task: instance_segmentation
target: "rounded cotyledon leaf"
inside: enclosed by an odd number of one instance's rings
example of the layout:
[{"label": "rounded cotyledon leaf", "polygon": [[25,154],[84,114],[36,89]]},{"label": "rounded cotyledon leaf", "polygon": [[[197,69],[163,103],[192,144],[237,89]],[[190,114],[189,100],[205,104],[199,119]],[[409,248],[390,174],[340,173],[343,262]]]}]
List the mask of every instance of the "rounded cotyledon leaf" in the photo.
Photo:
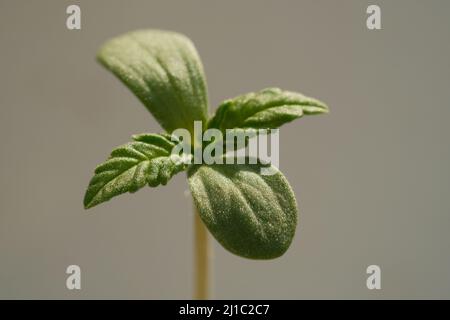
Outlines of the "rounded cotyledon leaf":
[{"label": "rounded cotyledon leaf", "polygon": [[209,230],[222,246],[234,254],[251,259],[271,259],[281,256],[289,247],[293,239],[297,223],[298,210],[295,197],[288,182],[281,172],[276,169],[272,175],[261,175],[262,164],[247,164],[243,165],[233,164],[222,165],[221,164],[192,166],[188,171],[189,185],[201,218]]},{"label": "rounded cotyledon leaf", "polygon": [[179,33],[157,30],[137,30],[117,37],[110,40],[103,45],[98,54],[98,59],[104,66],[115,74],[142,102],[158,121],[165,130],[169,133],[178,128],[185,128],[193,132],[193,125],[195,120],[206,122],[208,104],[206,82],[202,65],[195,47],[187,37]]}]

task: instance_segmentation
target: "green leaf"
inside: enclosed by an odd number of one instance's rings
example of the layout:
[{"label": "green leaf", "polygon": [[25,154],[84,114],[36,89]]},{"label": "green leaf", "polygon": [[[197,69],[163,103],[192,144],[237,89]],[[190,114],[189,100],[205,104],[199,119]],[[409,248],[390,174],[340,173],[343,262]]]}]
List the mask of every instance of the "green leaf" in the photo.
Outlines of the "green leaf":
[{"label": "green leaf", "polygon": [[208,128],[216,128],[222,130],[236,128],[276,128],[288,122],[306,115],[320,114],[328,112],[328,107],[323,103],[317,100],[295,92],[283,91],[277,88],[269,88],[258,92],[245,94],[232,99],[228,99],[221,104],[214,115],[209,122]]},{"label": "green leaf", "polygon": [[203,221],[210,231],[223,247],[235,254],[248,258],[257,259],[271,259],[282,255],[289,247],[294,236],[297,222],[297,207],[295,197],[285,177],[278,170],[272,175],[260,175],[260,169],[264,166],[248,164],[244,165],[230,164],[228,165],[210,165],[192,166],[188,171],[190,188],[196,205]]},{"label": "green leaf", "polygon": [[202,65],[196,50],[191,41],[183,35],[173,32],[154,30],[141,30],[124,34],[107,42],[98,53],[98,59],[105,67],[111,71],[137,96],[163,127],[169,133],[178,128],[185,128],[193,132],[193,122],[197,120],[206,122],[208,104],[206,83]]},{"label": "green leaf", "polygon": [[142,134],[133,136],[134,141],[121,146],[112,151],[111,155],[106,162],[98,166],[95,170],[95,174],[91,180],[87,189],[84,200],[84,205],[86,209],[107,201],[113,197],[126,192],[135,192],[147,184],[154,187],[160,184],[165,185],[174,174],[185,169],[180,157],[171,154],[174,144],[164,136],[156,134]]}]

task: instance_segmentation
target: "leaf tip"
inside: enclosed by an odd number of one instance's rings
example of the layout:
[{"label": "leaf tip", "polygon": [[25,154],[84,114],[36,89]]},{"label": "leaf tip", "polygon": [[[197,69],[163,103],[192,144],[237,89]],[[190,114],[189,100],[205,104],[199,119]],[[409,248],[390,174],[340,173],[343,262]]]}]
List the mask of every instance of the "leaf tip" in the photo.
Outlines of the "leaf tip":
[{"label": "leaf tip", "polygon": [[324,103],[322,103],[322,112],[320,113],[329,114],[330,112],[330,110],[328,106]]},{"label": "leaf tip", "polygon": [[85,210],[87,210],[94,206],[94,205],[90,200],[87,194],[86,194],[83,201],[83,205]]},{"label": "leaf tip", "polygon": [[313,115],[326,114],[330,113],[330,110],[328,106],[324,103],[320,101],[314,99],[314,103],[308,106],[304,107],[304,113],[307,115]]}]

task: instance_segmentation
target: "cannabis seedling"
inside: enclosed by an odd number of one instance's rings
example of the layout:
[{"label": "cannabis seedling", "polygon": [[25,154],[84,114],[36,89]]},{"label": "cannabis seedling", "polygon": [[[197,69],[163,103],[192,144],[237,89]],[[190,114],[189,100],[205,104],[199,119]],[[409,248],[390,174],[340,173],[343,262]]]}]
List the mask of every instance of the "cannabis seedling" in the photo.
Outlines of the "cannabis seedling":
[{"label": "cannabis seedling", "polygon": [[[327,106],[318,100],[296,93],[273,88],[246,94],[223,102],[212,117],[208,117],[208,103],[206,82],[201,61],[191,41],[181,34],[155,30],[142,30],[128,33],[108,41],[99,51],[98,60],[118,77],[142,102],[166,132],[162,134],[141,134],[133,136],[133,141],[113,150],[107,161],[97,167],[87,189],[84,200],[84,208],[90,208],[125,192],[134,192],[146,185],[153,187],[166,184],[174,174],[186,169],[191,193],[201,220],[221,245],[234,254],[251,259],[270,259],[278,257],[286,251],[293,239],[296,227],[298,211],[295,197],[287,180],[278,169],[273,175],[262,175],[260,171],[262,164],[198,164],[187,165],[170,155],[176,143],[171,137],[171,133],[178,128],[184,128],[194,134],[194,121],[201,121],[204,129],[216,128],[221,131],[228,129],[262,128],[273,129],[302,116],[329,112]],[[207,240],[199,235],[199,243]]]}]

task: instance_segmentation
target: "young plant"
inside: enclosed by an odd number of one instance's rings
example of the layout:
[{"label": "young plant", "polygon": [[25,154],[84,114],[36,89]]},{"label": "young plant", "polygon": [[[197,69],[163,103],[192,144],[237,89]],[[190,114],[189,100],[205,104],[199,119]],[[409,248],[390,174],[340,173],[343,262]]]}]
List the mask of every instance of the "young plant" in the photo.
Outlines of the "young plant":
[{"label": "young plant", "polygon": [[[264,128],[273,129],[302,116],[325,113],[329,110],[324,103],[298,93],[272,88],[253,93],[249,93],[223,102],[211,118],[208,114],[207,88],[201,61],[191,41],[181,34],[156,30],[141,30],[128,33],[108,41],[99,51],[98,60],[121,80],[140,100],[166,131],[161,134],[146,133],[133,136],[133,141],[114,149],[107,160],[96,168],[85,195],[84,206],[90,208],[126,192],[134,192],[147,185],[153,187],[166,184],[171,177],[181,171],[186,171],[192,196],[200,218],[211,233],[224,248],[237,255],[253,259],[271,259],[281,256],[291,244],[296,228],[298,211],[295,196],[287,180],[277,168],[273,175],[263,175],[259,172],[263,164],[187,164],[170,155],[176,143],[170,136],[175,129],[184,128],[194,135],[194,121],[201,121],[204,130],[214,128],[224,132],[228,129]],[[197,246],[204,246],[205,237],[199,234]],[[201,252],[198,256],[203,260]]]}]

